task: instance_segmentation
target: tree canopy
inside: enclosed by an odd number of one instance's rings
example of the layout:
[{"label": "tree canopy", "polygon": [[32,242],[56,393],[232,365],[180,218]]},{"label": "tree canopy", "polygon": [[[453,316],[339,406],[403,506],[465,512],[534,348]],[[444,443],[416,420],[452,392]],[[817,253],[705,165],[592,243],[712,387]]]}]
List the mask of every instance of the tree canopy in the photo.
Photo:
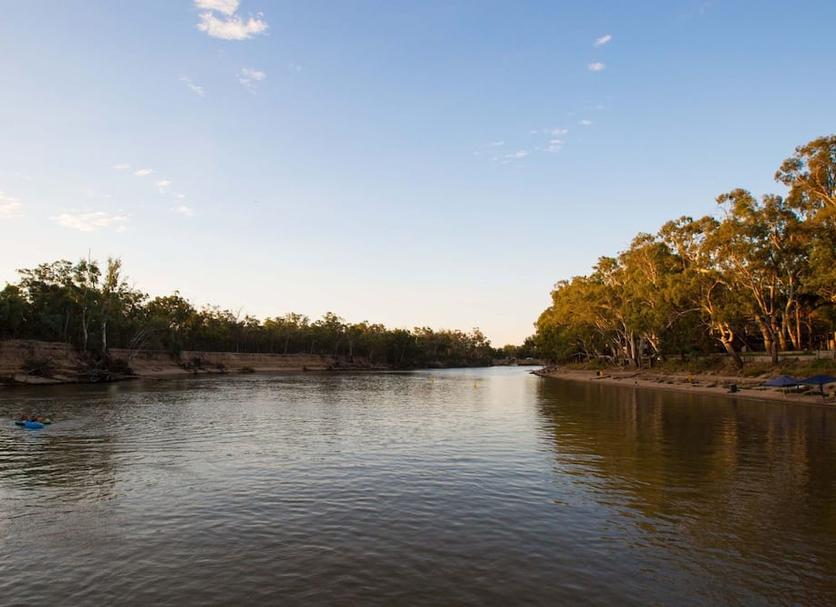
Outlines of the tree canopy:
[{"label": "tree canopy", "polygon": [[601,257],[590,274],[558,282],[552,292],[552,304],[538,317],[535,341],[541,354],[555,361],[602,359],[635,366],[665,357],[712,353],[720,349],[742,367],[741,350],[764,351],[777,363],[779,351],[826,347],[836,327],[836,136],[822,137],[796,149],[795,154],[783,162],[775,177],[788,188],[786,197],[768,193],[759,199],[740,187],[718,196],[719,216],[683,217],[667,222],[654,234],[641,234],[617,257]]},{"label": "tree canopy", "polygon": [[482,331],[437,330],[422,326],[411,330],[389,328],[367,321],[350,323],[330,311],[317,321],[297,312],[261,319],[213,306],[196,307],[178,292],[153,298],[131,286],[123,276],[121,259],[108,259],[102,268],[96,261],[81,260],[75,263],[65,260],[41,264],[34,268],[19,270],[20,280],[0,290],[0,339],[29,339],[67,342],[93,357],[105,358],[110,348],[163,349],[176,353],[186,350],[224,351],[293,354],[299,353],[364,358],[375,364],[399,367],[488,365],[495,356],[505,357],[506,351],[494,349]]}]

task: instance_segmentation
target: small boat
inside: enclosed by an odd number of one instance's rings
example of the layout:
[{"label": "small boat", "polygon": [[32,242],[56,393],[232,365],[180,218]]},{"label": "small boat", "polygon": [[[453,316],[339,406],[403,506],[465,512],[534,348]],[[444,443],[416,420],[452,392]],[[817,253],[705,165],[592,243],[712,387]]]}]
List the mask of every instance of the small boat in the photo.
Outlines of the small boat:
[{"label": "small boat", "polygon": [[15,425],[25,428],[30,429],[42,429],[46,425],[52,424],[52,420],[46,419],[42,421],[24,420],[15,420]]}]

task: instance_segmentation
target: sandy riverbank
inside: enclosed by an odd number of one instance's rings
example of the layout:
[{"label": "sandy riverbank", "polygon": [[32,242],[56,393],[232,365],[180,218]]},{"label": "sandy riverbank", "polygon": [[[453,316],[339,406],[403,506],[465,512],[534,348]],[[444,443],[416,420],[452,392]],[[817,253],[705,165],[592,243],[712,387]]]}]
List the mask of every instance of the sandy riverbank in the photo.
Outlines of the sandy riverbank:
[{"label": "sandy riverbank", "polygon": [[[598,371],[560,368],[535,372],[538,376],[563,380],[606,384],[657,390],[665,390],[726,397],[730,398],[813,404],[836,404],[834,393],[836,384],[830,384],[824,387],[829,396],[823,400],[818,391],[818,387],[812,387],[811,392],[801,393],[761,386],[766,378],[751,378],[728,376],[668,373],[664,374],[647,371],[632,371],[610,370]],[[731,384],[737,385],[738,391],[733,393],[728,390]]]},{"label": "sandy riverbank", "polygon": [[[228,373],[283,373],[364,370],[380,370],[384,369],[360,357],[349,360],[345,357],[298,354],[288,354],[185,351],[176,356],[160,351],[148,351],[130,352],[126,350],[113,349],[109,352],[114,359],[126,361],[132,373],[120,378],[165,378]],[[83,373],[83,365],[76,351],[70,346],[64,343],[21,340],[0,341],[0,382],[11,385],[32,385],[88,382]],[[48,364],[49,372],[47,376],[25,372],[27,368],[32,366],[32,360]]]}]

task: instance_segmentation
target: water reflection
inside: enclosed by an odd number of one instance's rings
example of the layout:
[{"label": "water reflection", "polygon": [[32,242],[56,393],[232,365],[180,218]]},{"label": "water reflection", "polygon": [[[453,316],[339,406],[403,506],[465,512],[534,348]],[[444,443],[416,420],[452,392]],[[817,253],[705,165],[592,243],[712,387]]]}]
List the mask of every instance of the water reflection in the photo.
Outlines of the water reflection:
[{"label": "water reflection", "polygon": [[40,433],[0,426],[0,598],[11,604],[244,604],[256,601],[287,605],[336,604],[484,605],[491,604],[694,605],[788,603],[817,605],[834,603],[836,480],[834,476],[834,412],[820,408],[721,401],[698,397],[541,380],[517,368],[358,375],[251,376],[0,392],[0,415],[7,418],[22,409],[49,413],[58,423]]},{"label": "water reflection", "polygon": [[825,604],[834,598],[836,559],[836,412],[822,407],[739,401],[731,403],[715,398],[582,383],[544,381],[539,384],[539,406],[544,436],[553,445],[557,474],[570,477],[585,490],[582,494],[611,509],[638,532],[637,542],[669,551],[685,570],[707,570],[717,580],[716,598],[777,597],[807,604]]}]

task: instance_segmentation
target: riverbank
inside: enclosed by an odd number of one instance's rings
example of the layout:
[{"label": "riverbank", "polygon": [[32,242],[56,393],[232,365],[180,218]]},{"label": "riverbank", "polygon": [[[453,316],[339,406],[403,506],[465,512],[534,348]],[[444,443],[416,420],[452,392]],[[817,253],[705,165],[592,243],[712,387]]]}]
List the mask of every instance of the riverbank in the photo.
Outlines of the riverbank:
[{"label": "riverbank", "polygon": [[[253,373],[298,373],[311,372],[334,373],[354,371],[404,371],[404,367],[378,363],[361,356],[230,352],[204,351],[183,351],[177,354],[159,350],[131,350],[115,348],[109,350],[109,363],[107,369],[96,368],[83,358],[76,349],[67,343],[30,340],[0,340],[0,386],[99,383],[135,379],[161,379],[193,376]],[[532,359],[503,360],[498,363],[471,366],[528,366],[538,362]],[[420,367],[430,369],[469,365],[463,363],[446,365],[438,361]]]},{"label": "riverbank", "polygon": [[[767,377],[746,377],[723,375],[661,373],[649,371],[621,370],[590,370],[565,368],[561,367],[536,371],[532,373],[541,377],[570,381],[634,387],[644,389],[662,390],[727,397],[731,398],[814,404],[836,404],[836,384],[830,384],[824,387],[828,395],[824,400],[815,386],[804,392],[789,391],[762,386]],[[732,384],[738,388],[736,392],[729,391]]]},{"label": "riverbank", "polygon": [[201,375],[215,375],[233,373],[278,373],[377,370],[388,370],[385,366],[372,364],[368,359],[356,357],[350,360],[346,357],[299,354],[246,353],[224,352],[184,351],[177,355],[162,351],[132,351],[112,348],[110,355],[113,360],[123,362],[124,370],[91,375],[75,349],[65,343],[24,340],[0,341],[0,383],[7,385],[47,385],[71,383],[87,383],[137,378],[157,379]]}]

